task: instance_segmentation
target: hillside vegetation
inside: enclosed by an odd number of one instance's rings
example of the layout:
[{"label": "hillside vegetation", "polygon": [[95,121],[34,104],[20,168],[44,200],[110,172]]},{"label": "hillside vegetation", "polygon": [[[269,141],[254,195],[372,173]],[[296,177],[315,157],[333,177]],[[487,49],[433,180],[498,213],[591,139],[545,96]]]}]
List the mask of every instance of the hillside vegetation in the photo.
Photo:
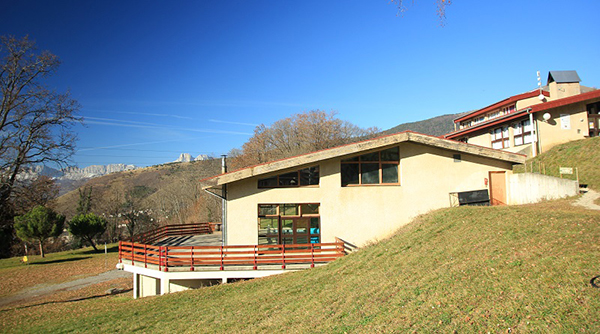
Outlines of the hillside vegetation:
[{"label": "hillside vegetation", "polygon": [[[559,177],[559,167],[571,167],[578,170],[580,183],[585,184],[596,190],[600,190],[600,137],[594,137],[570,142],[555,146],[548,151],[538,156],[527,161],[527,170],[530,171],[532,167],[534,172],[541,172],[551,176]],[[562,175],[566,178],[575,179],[576,175]],[[515,169],[517,172],[524,171],[523,165]]]},{"label": "hillside vegetation", "polygon": [[[210,196],[200,189],[199,180],[220,173],[221,160],[215,159],[202,161],[174,163],[115,173],[91,179],[79,189],[86,187],[92,187],[92,211],[99,214],[104,213],[112,213],[125,199],[127,192],[135,191],[140,194],[138,206],[142,209],[151,209],[154,218],[164,222],[179,223],[205,221],[217,219],[220,214],[220,209],[216,208],[209,212],[208,208],[214,205]],[[68,218],[74,215],[79,197],[78,188],[58,198],[56,205],[57,211],[65,214]]]},{"label": "hillside vegetation", "polygon": [[449,114],[443,115],[420,121],[400,124],[383,132],[386,134],[391,134],[409,130],[412,131],[434,136],[440,136],[448,133],[454,131],[454,120],[466,113],[459,113],[457,114]]},{"label": "hillside vegetation", "polygon": [[0,331],[15,332],[218,332],[289,332],[295,333],[414,332],[466,333],[479,332],[573,332],[592,333],[600,331],[600,289],[592,287],[589,280],[600,274],[600,212],[573,207],[567,199],[534,205],[503,207],[464,207],[439,210],[423,216],[401,229],[392,237],[367,247],[323,267],[294,273],[155,297],[132,300],[130,295],[8,310],[3,311]]}]

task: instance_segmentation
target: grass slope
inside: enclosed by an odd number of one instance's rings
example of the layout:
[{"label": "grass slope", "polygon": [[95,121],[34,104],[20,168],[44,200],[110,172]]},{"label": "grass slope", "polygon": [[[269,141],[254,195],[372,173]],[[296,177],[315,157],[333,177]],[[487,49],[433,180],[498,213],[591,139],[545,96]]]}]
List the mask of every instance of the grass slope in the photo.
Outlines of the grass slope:
[{"label": "grass slope", "polygon": [[[556,146],[535,158],[527,160],[527,168],[528,172],[532,167],[535,172],[539,172],[541,166],[542,171],[549,175],[559,177],[559,167],[577,167],[579,173],[580,183],[586,184],[593,189],[600,190],[600,137],[595,137],[566,143]],[[575,179],[575,175],[564,175],[565,178]],[[524,171],[522,166],[515,171]]]},{"label": "grass slope", "polygon": [[47,254],[45,259],[38,255],[28,256],[29,265],[25,265],[21,263],[21,257],[16,257],[4,259],[0,259],[0,297],[4,297],[26,288],[45,283],[58,283],[72,279],[95,275],[113,268],[115,263],[118,259],[118,244],[109,244],[107,248],[108,254],[104,254],[103,248],[99,245],[100,252],[96,252],[90,247],[80,249],[72,251],[66,251]]},{"label": "grass slope", "polygon": [[291,332],[308,333],[381,332],[527,332],[600,332],[600,290],[590,286],[590,278],[600,274],[600,212],[573,207],[566,199],[534,205],[507,207],[465,207],[440,210],[421,217],[397,232],[394,236],[320,268],[256,280],[206,288],[163,296],[133,300],[128,296],[109,297],[72,303],[2,311],[0,331],[15,332],[224,332]]}]

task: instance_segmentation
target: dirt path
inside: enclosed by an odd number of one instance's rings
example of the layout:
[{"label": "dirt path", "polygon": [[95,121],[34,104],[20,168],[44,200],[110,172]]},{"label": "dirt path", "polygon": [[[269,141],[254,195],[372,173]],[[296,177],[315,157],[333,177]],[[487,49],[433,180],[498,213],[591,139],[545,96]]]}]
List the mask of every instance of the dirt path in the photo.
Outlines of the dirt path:
[{"label": "dirt path", "polygon": [[593,190],[589,189],[584,195],[575,202],[574,201],[574,205],[585,207],[585,208],[593,210],[600,210],[600,205],[595,204],[594,201],[598,198],[600,197],[600,193],[597,192]]},{"label": "dirt path", "polygon": [[25,301],[50,295],[58,292],[78,290],[89,286],[125,277],[130,277],[132,273],[114,269],[97,275],[66,282],[54,284],[39,284],[33,287],[25,289],[15,294],[6,297],[0,298],[0,307],[10,304]]}]

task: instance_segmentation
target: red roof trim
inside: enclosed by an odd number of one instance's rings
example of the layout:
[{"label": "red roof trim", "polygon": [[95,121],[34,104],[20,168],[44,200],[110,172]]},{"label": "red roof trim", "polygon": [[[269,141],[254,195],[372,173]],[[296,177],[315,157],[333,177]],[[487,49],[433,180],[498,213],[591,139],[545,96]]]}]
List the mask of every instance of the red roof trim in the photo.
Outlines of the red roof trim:
[{"label": "red roof trim", "polygon": [[550,109],[559,107],[571,104],[576,103],[595,98],[600,98],[600,90],[596,90],[588,92],[564,98],[551,101],[541,104],[533,105],[531,106],[532,112],[537,112]]},{"label": "red roof trim", "polygon": [[479,125],[460,130],[444,135],[445,139],[453,139],[472,132],[485,129],[489,127],[509,121],[526,115],[529,108],[518,111],[493,120],[482,123]]},{"label": "red roof trim", "polygon": [[[517,95],[510,97],[478,110],[463,116],[454,120],[454,123],[458,123],[467,119],[492,111],[508,104],[511,104],[523,99],[539,96],[539,90],[534,91],[528,92]],[[542,95],[549,97],[549,93],[546,91],[542,91]]]}]

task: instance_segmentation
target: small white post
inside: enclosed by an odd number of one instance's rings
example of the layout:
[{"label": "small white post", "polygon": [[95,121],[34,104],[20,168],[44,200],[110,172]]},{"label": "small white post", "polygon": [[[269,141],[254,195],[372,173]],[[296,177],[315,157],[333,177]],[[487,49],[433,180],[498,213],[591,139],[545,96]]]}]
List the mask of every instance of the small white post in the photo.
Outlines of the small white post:
[{"label": "small white post", "polygon": [[139,274],[137,273],[133,273],[133,298],[136,299],[140,296],[140,281]]}]

